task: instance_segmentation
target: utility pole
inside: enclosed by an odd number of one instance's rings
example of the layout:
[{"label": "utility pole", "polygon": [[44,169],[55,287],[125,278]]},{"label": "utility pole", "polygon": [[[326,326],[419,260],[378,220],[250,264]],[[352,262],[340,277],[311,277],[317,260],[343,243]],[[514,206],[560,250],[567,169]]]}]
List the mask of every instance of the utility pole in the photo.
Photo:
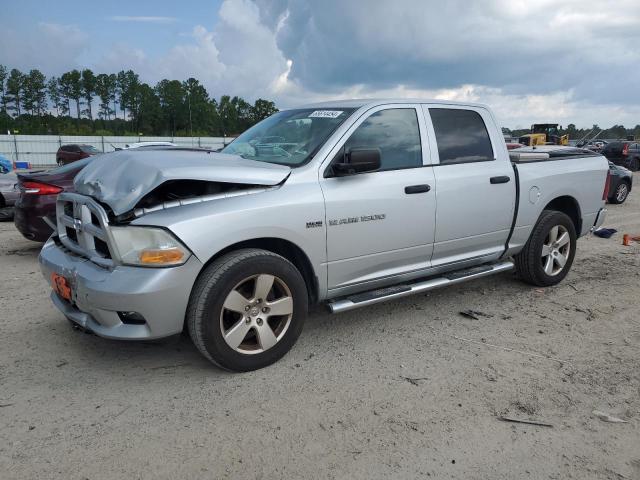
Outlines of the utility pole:
[{"label": "utility pole", "polygon": [[193,138],[192,119],[191,109],[190,96],[190,92],[189,90],[187,91],[188,99],[189,116],[190,130],[190,134],[192,145],[193,147]]}]

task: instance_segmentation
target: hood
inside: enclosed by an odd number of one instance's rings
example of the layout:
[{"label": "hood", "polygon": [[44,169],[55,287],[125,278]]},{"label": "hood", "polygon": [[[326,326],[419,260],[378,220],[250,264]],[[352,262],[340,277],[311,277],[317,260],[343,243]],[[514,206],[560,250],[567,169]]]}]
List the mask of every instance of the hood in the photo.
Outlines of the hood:
[{"label": "hood", "polygon": [[118,151],[102,156],[100,161],[92,162],[77,175],[74,182],[76,192],[90,196],[106,204],[118,215],[133,209],[140,199],[165,182],[173,180],[193,180],[239,184],[272,186],[280,183],[287,178],[291,170],[286,166],[244,159],[240,156],[206,151],[183,150],[177,149],[135,150]]}]

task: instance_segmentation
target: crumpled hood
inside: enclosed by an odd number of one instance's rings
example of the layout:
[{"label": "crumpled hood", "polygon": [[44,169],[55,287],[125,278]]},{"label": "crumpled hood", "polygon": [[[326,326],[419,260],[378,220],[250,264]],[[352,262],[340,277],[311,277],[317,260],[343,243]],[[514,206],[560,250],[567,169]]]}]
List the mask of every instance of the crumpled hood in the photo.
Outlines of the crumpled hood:
[{"label": "crumpled hood", "polygon": [[244,159],[240,156],[213,152],[173,149],[123,150],[101,156],[89,164],[75,177],[74,186],[76,192],[90,196],[108,205],[117,216],[129,211],[147,194],[163,183],[172,180],[192,180],[272,186],[281,183],[289,174],[291,169],[286,166]]}]

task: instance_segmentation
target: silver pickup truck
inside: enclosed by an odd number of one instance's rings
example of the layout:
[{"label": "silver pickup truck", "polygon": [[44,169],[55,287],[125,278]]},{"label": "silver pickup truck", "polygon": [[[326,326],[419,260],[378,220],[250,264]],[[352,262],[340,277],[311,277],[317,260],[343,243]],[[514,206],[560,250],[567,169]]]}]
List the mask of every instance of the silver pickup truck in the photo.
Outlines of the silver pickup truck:
[{"label": "silver pickup truck", "polygon": [[221,152],[179,149],[126,150],[99,156],[75,178],[75,193],[62,193],[57,200],[57,230],[40,252],[41,269],[53,288],[52,301],[70,321],[103,337],[129,340],[161,338],[187,330],[202,355],[225,369],[244,371],[267,366],[280,358],[296,343],[311,304],[323,303],[336,313],[516,268],[521,279],[536,286],[556,285],[567,275],[575,255],[577,238],[598,227],[604,219],[608,169],[606,158],[587,150],[552,146],[519,149],[510,155],[492,113],[486,106],[439,101],[355,100],[312,105],[278,112],[242,134]]}]

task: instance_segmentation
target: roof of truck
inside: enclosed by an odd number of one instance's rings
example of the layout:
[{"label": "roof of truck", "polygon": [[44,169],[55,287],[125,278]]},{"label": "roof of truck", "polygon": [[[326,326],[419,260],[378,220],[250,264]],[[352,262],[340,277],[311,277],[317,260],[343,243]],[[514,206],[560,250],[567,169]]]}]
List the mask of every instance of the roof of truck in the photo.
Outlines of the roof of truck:
[{"label": "roof of truck", "polygon": [[380,99],[352,99],[328,101],[301,105],[294,108],[358,108],[365,106],[373,107],[375,106],[394,103],[409,103],[424,104],[422,103],[449,105],[455,105],[487,108],[486,105],[469,102],[460,102],[448,100],[444,100],[420,98],[384,98]]}]

